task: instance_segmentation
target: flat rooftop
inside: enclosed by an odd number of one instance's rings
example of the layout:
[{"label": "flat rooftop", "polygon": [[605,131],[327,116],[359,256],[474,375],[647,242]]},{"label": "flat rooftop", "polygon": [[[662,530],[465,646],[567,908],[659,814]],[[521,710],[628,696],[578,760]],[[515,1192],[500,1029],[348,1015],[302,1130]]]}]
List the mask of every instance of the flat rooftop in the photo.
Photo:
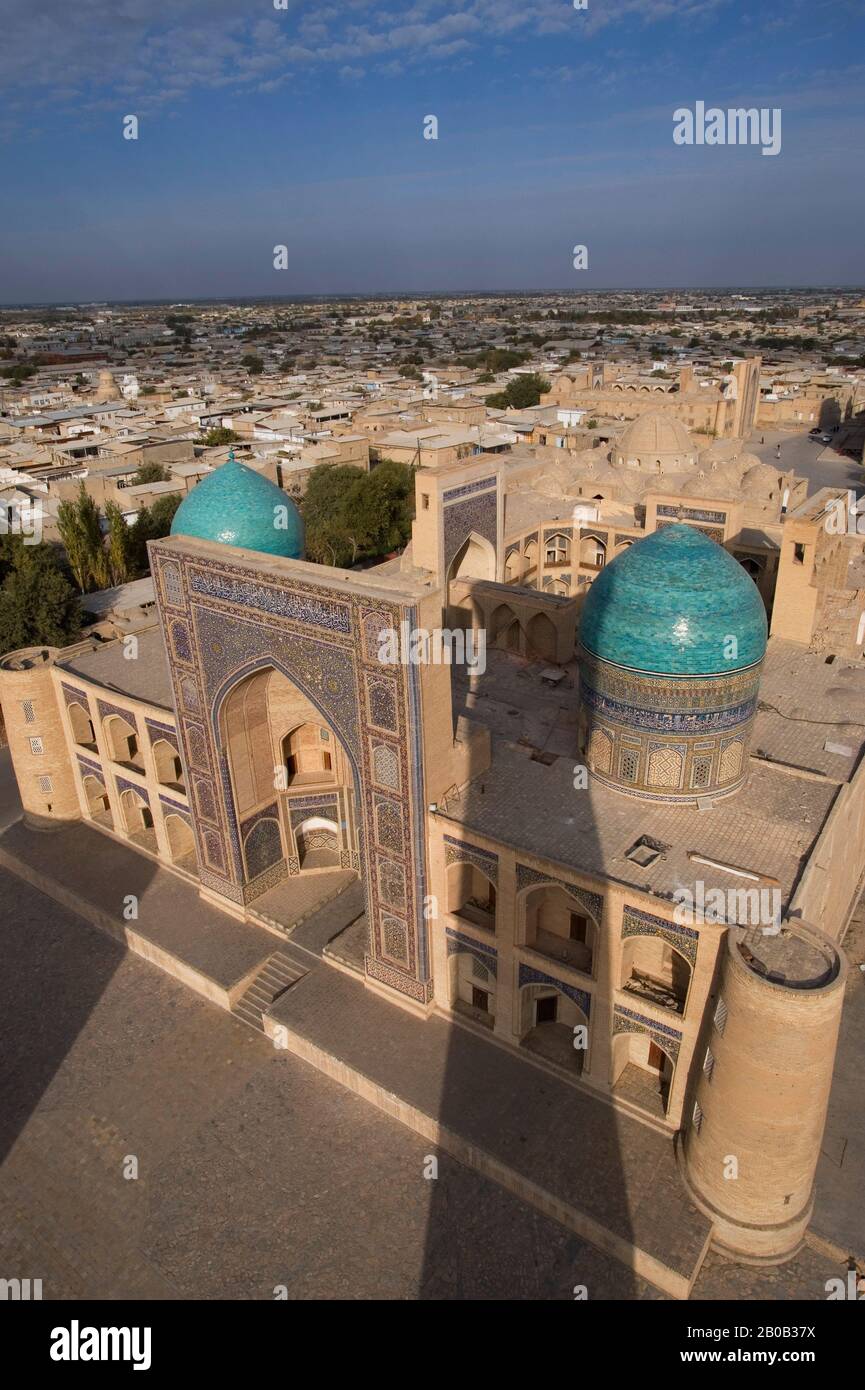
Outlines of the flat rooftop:
[{"label": "flat rooftop", "polygon": [[[454,684],[455,715],[486,726],[492,738],[492,763],[439,818],[590,876],[604,877],[665,898],[699,874],[708,889],[753,886],[740,877],[702,863],[695,872],[693,854],[777,880],[786,905],[841,786],[852,775],[865,743],[865,724],[855,722],[865,712],[865,670],[839,660],[827,667],[824,657],[772,639],[760,695],[766,706],[757,717],[748,784],[738,794],[712,803],[709,809],[637,800],[591,781],[586,789],[574,788],[574,769],[577,764],[578,671],[573,662],[556,688],[540,679],[549,662],[528,663],[507,653],[489,652],[487,670],[473,692],[459,675]],[[643,836],[665,847],[654,861],[645,866],[626,857]],[[851,751],[827,751],[826,742]]]},{"label": "flat rooftop", "polygon": [[135,660],[125,658],[123,641],[113,640],[89,651],[79,652],[56,663],[61,672],[66,671],[72,678],[76,675],[108,690],[137,699],[170,711],[174,708],[169,668],[161,628],[157,625],[135,633],[138,643],[138,656]]},{"label": "flat rooftop", "polygon": [[[585,790],[574,789],[574,759],[559,756],[550,767],[532,759],[528,750],[503,741],[495,747],[492,767],[464,790],[461,802],[450,806],[440,818],[586,875],[607,879],[669,899],[676,888],[700,878],[708,889],[757,886],[703,862],[697,869],[689,855],[701,856],[778,880],[783,906],[790,900],[804,860],[821,829],[839,788],[833,784],[800,779],[768,766],[753,765],[747,786],[737,795],[715,803],[709,810],[638,801],[591,782]],[[657,859],[645,867],[627,858],[628,851],[644,836],[665,847]]]},{"label": "flat rooftop", "polygon": [[806,771],[819,773],[840,783],[849,780],[865,745],[865,663],[837,657],[827,663],[831,652],[813,653],[792,643],[771,638],[760,687],[760,701],[751,748],[752,756],[764,754],[773,762]]}]

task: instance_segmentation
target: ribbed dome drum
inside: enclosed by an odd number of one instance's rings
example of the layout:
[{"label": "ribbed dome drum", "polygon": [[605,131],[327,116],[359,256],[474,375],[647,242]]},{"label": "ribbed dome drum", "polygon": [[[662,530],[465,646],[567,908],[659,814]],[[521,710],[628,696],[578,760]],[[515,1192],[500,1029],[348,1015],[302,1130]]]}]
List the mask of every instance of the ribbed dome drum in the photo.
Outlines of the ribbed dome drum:
[{"label": "ribbed dome drum", "polygon": [[632,795],[661,800],[686,801],[734,792],[746,778],[748,748],[767,636],[766,612],[753,580],[727,551],[695,528],[674,523],[633,544],[601,573],[586,597],[580,621],[581,731],[588,767],[596,778]]}]

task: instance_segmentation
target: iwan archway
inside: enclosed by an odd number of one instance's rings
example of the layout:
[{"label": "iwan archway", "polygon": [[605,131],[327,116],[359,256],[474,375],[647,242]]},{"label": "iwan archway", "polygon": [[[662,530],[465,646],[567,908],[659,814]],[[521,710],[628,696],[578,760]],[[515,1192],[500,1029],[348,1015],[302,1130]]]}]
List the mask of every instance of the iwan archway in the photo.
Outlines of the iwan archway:
[{"label": "iwan archway", "polygon": [[[432,995],[424,899],[426,893],[424,691],[442,676],[440,668],[381,662],[381,630],[430,625],[428,612],[421,621],[418,608],[428,592],[409,580],[388,585],[299,561],[260,556],[202,541],[174,538],[151,546],[195,832],[202,893],[239,917],[253,915],[258,901],[275,886],[309,885],[317,873],[352,872],[363,880],[370,940],[364,966],[367,979],[426,1007]],[[453,730],[444,720],[434,765],[445,776]],[[447,705],[436,686],[435,708]]]},{"label": "iwan archway", "polygon": [[348,752],[334,729],[306,693],[282,671],[269,664],[235,681],[220,702],[217,725],[220,744],[225,753],[235,821],[238,829],[247,898],[252,898],[281,878],[336,869],[360,871],[360,850],[354,773]]}]

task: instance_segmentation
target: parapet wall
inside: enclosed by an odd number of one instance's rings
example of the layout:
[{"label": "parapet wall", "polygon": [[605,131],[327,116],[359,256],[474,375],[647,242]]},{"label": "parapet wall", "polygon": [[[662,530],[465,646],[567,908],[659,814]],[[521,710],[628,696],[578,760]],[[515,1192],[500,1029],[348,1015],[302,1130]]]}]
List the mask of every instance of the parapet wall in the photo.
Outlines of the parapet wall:
[{"label": "parapet wall", "polygon": [[855,904],[865,868],[865,758],[863,758],[850,782],[840,788],[788,908],[790,917],[818,924],[834,942],[842,940]]}]

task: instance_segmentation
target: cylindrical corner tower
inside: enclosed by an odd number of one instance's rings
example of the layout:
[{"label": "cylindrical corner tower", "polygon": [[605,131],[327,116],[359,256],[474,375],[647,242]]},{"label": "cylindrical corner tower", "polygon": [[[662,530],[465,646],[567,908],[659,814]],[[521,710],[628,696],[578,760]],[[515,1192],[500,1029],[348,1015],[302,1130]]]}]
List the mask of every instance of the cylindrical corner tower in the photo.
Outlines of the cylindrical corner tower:
[{"label": "cylindrical corner tower", "polygon": [[686,804],[735,792],[747,778],[748,752],[767,637],[766,612],[756,587],[741,565],[722,546],[692,526],[672,522],[632,545],[603,570],[588,592],[580,618],[581,748],[592,777],[620,792],[644,799]]},{"label": "cylindrical corner tower", "polygon": [[728,931],[713,1022],[684,1142],[684,1173],[696,1203],[714,1222],[713,1241],[740,1259],[774,1264],[796,1254],[812,1213],[814,1183],[831,1083],[847,966],[842,950],[821,930],[789,920],[777,935],[731,927]]},{"label": "cylindrical corner tower", "polygon": [[65,732],[51,670],[59,649],[38,646],[9,653],[0,660],[0,696],[9,746],[23,808],[23,819],[34,829],[55,829],[82,816]]}]

